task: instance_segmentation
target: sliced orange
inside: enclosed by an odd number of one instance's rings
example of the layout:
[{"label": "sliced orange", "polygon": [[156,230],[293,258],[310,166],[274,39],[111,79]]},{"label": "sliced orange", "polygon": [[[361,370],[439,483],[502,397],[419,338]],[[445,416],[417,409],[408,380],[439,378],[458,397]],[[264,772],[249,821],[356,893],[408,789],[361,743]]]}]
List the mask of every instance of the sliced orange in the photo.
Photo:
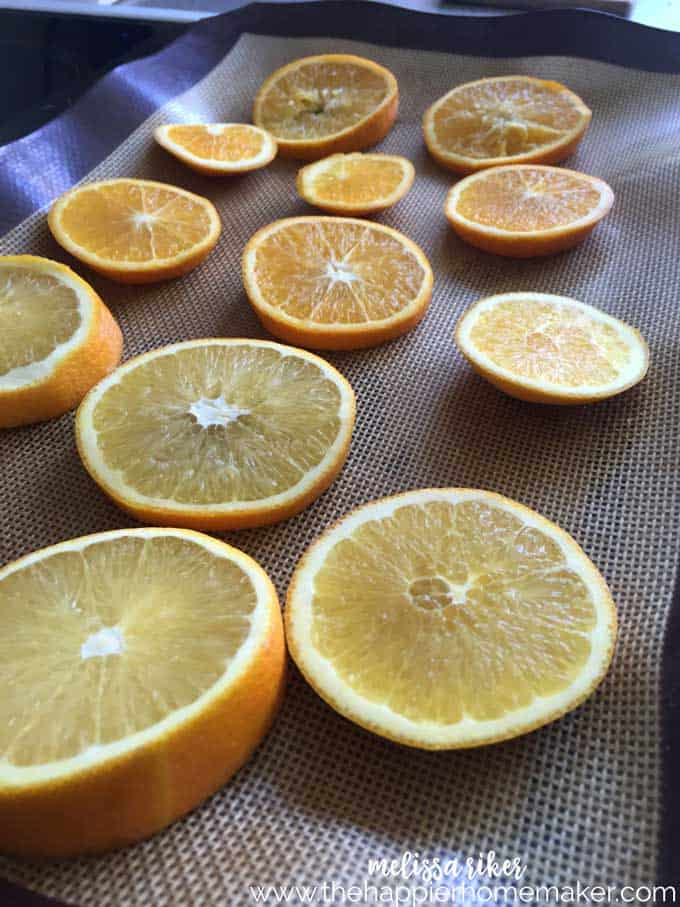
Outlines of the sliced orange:
[{"label": "sliced orange", "polygon": [[372,346],[398,336],[412,329],[424,316],[431,297],[433,275],[427,258],[417,245],[396,230],[364,220],[323,216],[289,218],[274,222],[256,233],[247,244],[243,259],[243,278],[247,294],[264,327],[279,338],[304,346],[325,349],[352,349]]},{"label": "sliced orange", "polygon": [[305,166],[298,172],[297,187],[299,194],[310,204],[334,214],[362,216],[385,210],[401,199],[411,188],[416,173],[413,165],[407,158],[382,154],[351,153],[347,154],[336,154]]},{"label": "sliced orange", "polygon": [[445,205],[445,214],[454,230],[461,238],[482,250],[505,256],[521,258],[548,255],[571,247],[583,241],[613,206],[614,195],[610,187],[601,179],[568,169],[534,165],[510,165],[484,170],[466,177],[455,184],[448,194]]},{"label": "sliced orange", "polygon": [[270,132],[277,141],[281,155],[308,160],[314,160],[336,152],[358,151],[378,143],[390,130],[396,117],[398,105],[398,90],[396,78],[389,70],[368,59],[346,54],[324,54],[296,60],[275,71],[261,86],[254,103],[253,118],[256,125]]},{"label": "sliced orange", "polygon": [[147,180],[129,179],[114,179],[78,186],[61,196],[50,209],[48,221],[51,232],[62,247],[94,270],[120,283],[141,284],[177,277],[193,269],[206,257],[216,244],[221,232],[220,218],[215,208],[207,199],[171,185]]},{"label": "sliced orange", "polygon": [[240,339],[191,340],[146,353],[127,362],[92,390],[79,407],[76,423],[76,438],[81,459],[94,480],[119,506],[145,522],[201,529],[221,530],[266,525],[293,516],[317,498],[340,472],[348,453],[355,416],[354,393],[345,378],[324,360],[310,353],[267,341]]},{"label": "sliced orange", "polygon": [[201,173],[212,175],[246,172],[264,167],[273,160],[277,152],[276,142],[268,132],[248,124],[224,123],[190,125],[171,124],[158,127],[153,134],[159,144],[191,168]]},{"label": "sliced orange", "polygon": [[241,767],[269,728],[283,693],[285,652],[280,611],[274,587],[262,568],[243,552],[209,536],[181,529],[147,529],[110,531],[68,541],[33,553],[0,570],[0,755],[0,850],[31,855],[65,856],[116,848],[153,834],[193,808],[220,787]]},{"label": "sliced orange", "polygon": [[0,257],[0,427],[16,426],[59,416],[76,406],[90,389],[119,363],[122,351],[122,336],[118,324],[93,288],[66,266],[48,259],[27,255]]},{"label": "sliced orange", "polygon": [[488,744],[518,736],[553,721],[585,700],[605,676],[614,650],[617,621],[615,607],[604,579],[575,541],[552,522],[516,502],[486,491],[466,489],[427,489],[372,502],[343,517],[310,547],[295,570],[287,598],[286,633],[290,653],[310,685],[339,713],[378,735],[423,749],[451,749]]},{"label": "sliced orange", "polygon": [[569,298],[549,294],[516,292],[497,295],[480,301],[467,311],[458,323],[455,336],[457,344],[474,369],[493,384],[512,396],[529,401],[562,404],[586,403],[618,394],[641,381],[647,372],[649,357],[647,344],[637,330],[598,309]]},{"label": "sliced orange", "polygon": [[426,111],[423,122],[424,139],[428,149],[437,162],[454,171],[465,174],[484,168],[511,163],[556,163],[571,154],[583,136],[591,120],[591,111],[578,96],[560,83],[526,76],[505,76],[482,79],[458,86],[439,99]]}]

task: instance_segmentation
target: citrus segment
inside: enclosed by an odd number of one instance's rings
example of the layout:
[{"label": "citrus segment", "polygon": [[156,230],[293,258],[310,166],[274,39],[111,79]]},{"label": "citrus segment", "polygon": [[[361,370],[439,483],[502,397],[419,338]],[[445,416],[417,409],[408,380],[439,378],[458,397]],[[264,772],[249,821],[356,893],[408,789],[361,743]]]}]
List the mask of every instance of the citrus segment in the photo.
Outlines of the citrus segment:
[{"label": "citrus segment", "polygon": [[569,155],[581,139],[591,119],[591,112],[579,97],[560,83],[526,76],[505,76],[483,79],[458,86],[434,103],[425,114],[423,124],[425,142],[432,156],[442,165],[460,173],[470,173],[483,168],[510,163],[556,163]]},{"label": "citrus segment", "polygon": [[275,157],[277,150],[276,143],[268,132],[248,124],[228,124],[217,123],[188,125],[180,124],[159,126],[153,134],[159,144],[186,164],[199,172],[208,174],[239,173],[264,167]]},{"label": "citrus segment", "polygon": [[649,357],[647,345],[637,330],[595,308],[569,298],[540,293],[507,293],[481,300],[465,313],[456,327],[456,341],[473,368],[502,390],[518,398],[538,402],[561,403],[581,403],[604,398],[621,392],[642,380],[647,370]]},{"label": "citrus segment", "polygon": [[390,71],[370,60],[346,54],[329,54],[308,57],[296,60],[277,70],[262,84],[254,103],[253,118],[256,125],[269,131],[276,139],[281,155],[313,160],[335,152],[357,151],[379,142],[390,130],[396,116],[398,104],[398,91],[396,79]]},{"label": "citrus segment", "polygon": [[567,169],[532,165],[510,165],[481,171],[459,181],[449,192],[445,206],[445,213],[452,227],[464,240],[484,250],[511,257],[529,257],[550,254],[571,247],[582,241],[611,208],[614,198],[612,190],[603,180]]},{"label": "citrus segment", "polygon": [[402,157],[379,154],[354,154],[337,154],[306,166],[299,171],[297,179],[298,192],[308,203],[332,213],[343,214],[365,215],[384,210],[397,202],[409,191],[415,176],[415,170],[411,162]]},{"label": "citrus segment", "polygon": [[109,532],[73,540],[36,552],[0,570],[0,677],[4,691],[0,711],[0,848],[14,852],[61,855],[106,849],[150,835],[193,807],[224,783],[243,763],[269,727],[281,695],[285,656],[280,613],[274,588],[263,570],[249,556],[213,538],[182,530],[142,529]]},{"label": "citrus segment", "polygon": [[49,213],[49,226],[55,238],[66,250],[97,271],[121,283],[146,283],[182,275],[197,266],[215,246],[221,231],[219,216],[211,201],[168,184],[138,179],[115,179],[79,186],[62,195],[54,204]]},{"label": "citrus segment", "polygon": [[383,736],[421,748],[455,748],[491,743],[533,730],[580,704],[603,678],[612,656],[616,626],[615,608],[602,577],[575,542],[559,528],[524,506],[490,492],[462,489],[433,489],[411,492],[365,505],[342,519],[311,546],[295,570],[288,596],[286,613],[288,648],[303,674],[320,695],[341,714]]},{"label": "citrus segment", "polygon": [[270,524],[299,512],[327,488],[342,467],[348,451],[354,419],[354,395],[348,383],[332,366],[312,354],[260,340],[202,340],[185,342],[151,352],[129,361],[91,392],[78,410],[76,429],[80,455],[91,476],[122,507],[144,521],[198,528],[227,529]]},{"label": "citrus segment", "polygon": [[269,225],[253,236],[246,247],[243,260],[243,275],[246,292],[264,326],[281,339],[316,348],[347,349],[371,346],[400,335],[414,327],[425,314],[432,290],[432,270],[422,250],[404,235],[388,227],[357,219],[313,216],[284,219]]},{"label": "citrus segment", "polygon": [[66,266],[47,259],[26,255],[0,257],[0,427],[14,426],[51,418],[62,414],[78,404],[87,391],[118,364],[122,350],[122,336],[116,321],[93,289]]}]

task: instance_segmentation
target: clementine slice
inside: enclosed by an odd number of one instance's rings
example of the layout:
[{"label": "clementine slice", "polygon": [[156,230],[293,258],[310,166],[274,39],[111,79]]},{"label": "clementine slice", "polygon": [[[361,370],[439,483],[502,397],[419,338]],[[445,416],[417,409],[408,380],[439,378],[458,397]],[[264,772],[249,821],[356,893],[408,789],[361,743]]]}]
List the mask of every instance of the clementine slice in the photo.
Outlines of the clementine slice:
[{"label": "clementine slice", "polygon": [[246,172],[264,167],[273,160],[277,152],[276,142],[268,132],[248,124],[220,123],[190,125],[172,124],[160,126],[154,131],[154,137],[159,144],[194,170],[209,175],[216,175]]},{"label": "clementine slice", "polygon": [[405,158],[391,155],[354,153],[350,154],[336,154],[305,166],[298,172],[297,181],[298,192],[308,203],[331,213],[363,216],[387,209],[403,198],[412,186],[415,175],[413,164]]}]

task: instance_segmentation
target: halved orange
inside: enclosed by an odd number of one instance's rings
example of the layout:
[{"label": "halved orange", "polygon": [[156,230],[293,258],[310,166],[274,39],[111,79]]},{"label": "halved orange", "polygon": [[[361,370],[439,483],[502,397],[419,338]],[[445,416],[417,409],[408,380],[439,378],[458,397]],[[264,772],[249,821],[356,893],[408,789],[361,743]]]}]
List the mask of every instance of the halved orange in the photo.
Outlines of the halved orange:
[{"label": "halved orange", "polygon": [[355,415],[354,392],[345,378],[325,360],[305,351],[267,341],[246,339],[202,339],[182,342],[132,358],[96,386],[87,396],[77,412],[76,437],[81,460],[96,483],[124,510],[149,523],[219,531],[266,525],[294,516],[316,499],[334,481],[348,455]]},{"label": "halved orange", "polygon": [[16,426],[56,417],[75,407],[89,390],[119,363],[123,345],[121,331],[113,316],[92,287],[66,266],[48,259],[29,255],[0,257],[0,427]]},{"label": "halved orange", "polygon": [[262,324],[275,336],[302,346],[324,349],[352,349],[372,346],[398,336],[412,329],[424,316],[431,297],[433,274],[426,256],[414,242],[392,228],[360,219],[325,216],[308,216],[279,220],[260,230],[248,241],[243,258],[243,276],[246,292]]},{"label": "halved orange", "polygon": [[310,204],[334,214],[362,216],[385,210],[401,199],[411,188],[415,175],[413,164],[404,157],[382,154],[351,153],[347,154],[335,154],[301,168],[297,177],[297,188],[300,195]]},{"label": "halved orange", "polygon": [[120,847],[157,832],[211,795],[241,767],[269,729],[284,691],[285,649],[281,617],[275,589],[262,568],[246,554],[214,538],[186,530],[149,528],[112,531],[67,541],[33,553],[0,569],[0,804],[0,851],[33,855],[68,856]]},{"label": "halved orange", "polygon": [[560,83],[526,76],[504,76],[481,79],[458,86],[439,99],[426,111],[423,122],[424,139],[428,149],[437,162],[454,171],[465,174],[484,168],[511,163],[556,163],[571,154],[583,136],[593,115],[581,98]]},{"label": "halved orange", "polygon": [[613,655],[617,623],[615,607],[603,577],[574,540],[552,522],[516,502],[488,491],[456,488],[419,490],[372,502],[346,515],[312,544],[298,564],[289,587],[286,611],[286,636],[291,654],[308,683],[339,713],[372,732],[404,744],[425,749],[452,749],[493,743],[533,731],[581,704],[604,678]]},{"label": "halved orange", "polygon": [[358,151],[377,143],[390,131],[396,117],[398,105],[398,87],[394,75],[384,67],[368,59],[347,54],[323,54],[295,60],[272,73],[260,88],[254,103],[253,118],[256,125],[270,132],[277,139],[280,155],[309,160],[314,160],[336,152]]},{"label": "halved orange", "polygon": [[209,253],[217,243],[221,230],[219,215],[210,201],[178,187],[154,181],[123,178],[80,185],[62,195],[53,205],[49,213],[48,221],[51,232],[62,247],[94,270],[120,283],[141,284],[177,277],[195,268]]},{"label": "halved orange", "polygon": [[501,255],[520,258],[547,255],[569,248],[583,241],[612,207],[615,196],[607,183],[598,178],[563,168],[534,165],[510,165],[484,170],[466,177],[455,184],[448,194],[445,205],[445,214],[456,233],[470,244],[486,251]]},{"label": "halved orange", "polygon": [[635,328],[591,306],[570,298],[541,293],[513,292],[482,299],[463,315],[456,328],[455,339],[461,351],[476,371],[504,392],[523,400],[557,404],[585,403],[610,397],[631,387],[643,379],[648,369],[649,352],[646,342]]},{"label": "halved orange", "polygon": [[273,160],[277,152],[276,142],[269,133],[249,124],[227,123],[206,124],[169,124],[158,127],[153,134],[157,142],[189,167],[201,173],[215,175],[246,172],[264,167]]}]

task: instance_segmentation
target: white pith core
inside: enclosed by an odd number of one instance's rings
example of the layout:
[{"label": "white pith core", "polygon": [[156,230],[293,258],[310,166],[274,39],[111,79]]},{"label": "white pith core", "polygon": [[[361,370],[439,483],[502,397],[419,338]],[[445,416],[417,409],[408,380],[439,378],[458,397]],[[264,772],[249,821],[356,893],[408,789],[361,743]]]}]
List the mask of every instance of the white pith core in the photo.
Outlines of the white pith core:
[{"label": "white pith core", "polygon": [[99,631],[90,635],[82,645],[80,651],[81,659],[85,660],[95,657],[105,657],[111,655],[118,655],[122,653],[124,649],[124,639],[120,627],[102,627]]},{"label": "white pith core", "polygon": [[360,279],[351,269],[346,263],[329,261],[326,266],[326,271],[325,276],[329,279],[332,287],[337,283],[350,284]]},{"label": "white pith core", "polygon": [[189,411],[199,426],[206,428],[212,426],[220,426],[224,427],[237,420],[240,416],[249,415],[251,410],[240,408],[229,403],[221,395],[213,399],[201,398],[190,406]]}]

